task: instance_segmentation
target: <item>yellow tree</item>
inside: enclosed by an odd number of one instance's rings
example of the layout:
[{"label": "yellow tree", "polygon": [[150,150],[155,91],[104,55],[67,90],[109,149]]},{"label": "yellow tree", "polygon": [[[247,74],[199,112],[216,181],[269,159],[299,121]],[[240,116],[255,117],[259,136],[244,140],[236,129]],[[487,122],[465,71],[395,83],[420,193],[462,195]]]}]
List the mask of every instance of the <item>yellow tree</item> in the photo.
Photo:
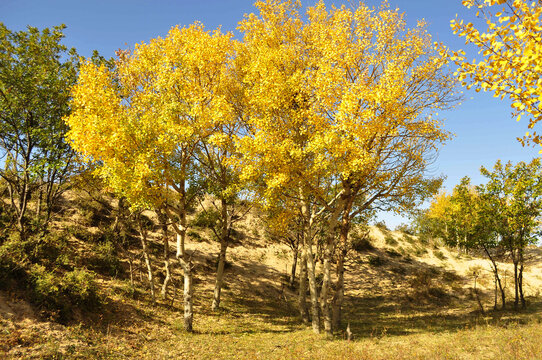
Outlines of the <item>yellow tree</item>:
[{"label": "yellow tree", "polygon": [[[231,36],[218,31],[206,32],[202,24],[197,23],[187,28],[173,27],[166,37],[153,39],[148,43],[136,44],[133,51],[119,52],[115,68],[110,70],[103,66],[96,66],[88,61],[82,63],[77,84],[73,89],[72,114],[66,120],[71,129],[68,136],[76,151],[82,153],[89,160],[99,165],[96,172],[120,195],[126,197],[133,208],[164,209],[177,234],[177,255],[184,274],[184,324],[187,331],[192,331],[192,273],[190,257],[184,247],[187,227],[186,215],[189,199],[187,188],[191,179],[192,155],[198,143],[211,134],[217,122],[232,117],[232,112],[224,91],[224,80],[231,54]],[[176,202],[166,201],[171,192],[176,193]]]},{"label": "yellow tree", "polygon": [[[522,0],[464,0],[463,4],[469,8],[474,8],[476,16],[483,19],[486,26],[486,30],[480,30],[471,23],[467,23],[458,19],[452,20],[451,26],[455,34],[465,38],[467,44],[474,44],[483,58],[479,61],[468,61],[463,51],[453,52],[452,58],[460,67],[456,73],[468,88],[473,87],[478,91],[482,90],[493,92],[494,96],[502,99],[506,97],[510,99],[514,114],[518,121],[523,114],[530,116],[528,128],[532,129],[538,121],[542,119],[542,56],[542,3],[538,1],[529,2]],[[520,141],[541,144],[540,135],[535,131],[528,131]]]},{"label": "yellow tree", "polygon": [[[362,4],[353,9],[344,7],[327,9],[322,1],[307,10],[307,21],[300,16],[298,3],[269,0],[257,3],[261,16],[248,15],[239,27],[244,34],[246,64],[244,68],[251,115],[249,122],[253,133],[239,141],[245,157],[245,174],[262,172],[269,193],[286,186],[298,189],[298,203],[306,223],[304,233],[311,295],[313,330],[319,331],[319,309],[323,314],[326,333],[332,331],[331,300],[335,306],[335,318],[339,319],[343,295],[343,266],[351,218],[375,207],[388,208],[392,205],[405,208],[435,190],[440,179],[425,179],[423,174],[432,154],[448,136],[437,117],[436,110],[447,107],[457,99],[453,94],[454,81],[445,71],[446,60],[438,46],[434,45],[421,22],[413,29],[407,29],[402,15],[385,3],[378,9],[370,9]],[[311,229],[322,209],[327,210],[328,233],[324,258],[324,280],[319,300],[313,280]],[[337,260],[337,274],[336,293],[330,299],[331,263],[334,253]]]},{"label": "yellow tree", "polygon": [[[404,15],[393,9],[385,2],[377,9],[371,9],[361,3],[355,8],[326,9],[322,1],[308,11],[310,25],[310,37],[318,71],[314,80],[315,98],[319,99],[316,110],[326,118],[330,126],[316,144],[327,152],[343,193],[336,203],[329,222],[331,228],[339,226],[339,243],[334,245],[331,237],[327,242],[327,251],[330,255],[337,244],[337,281],[333,298],[333,326],[339,327],[344,287],[343,266],[351,218],[374,208],[399,210],[409,208],[437,189],[441,179],[426,179],[424,173],[436,150],[448,137],[438,117],[438,110],[452,106],[459,99],[453,94],[454,82],[446,69],[446,60],[440,46],[433,43],[422,20],[415,27],[407,30]],[[326,332],[332,328],[329,306],[322,305]],[[324,284],[330,284],[329,265],[324,263]]]},{"label": "yellow tree", "polygon": [[[313,245],[316,222],[323,212],[316,208],[316,196],[327,192],[329,181],[329,160],[316,144],[329,126],[326,117],[314,110],[315,97],[312,83],[317,72],[316,59],[309,51],[308,27],[299,12],[300,5],[291,1],[257,1],[256,5],[260,15],[250,14],[240,23],[239,28],[243,34],[243,48],[237,56],[245,92],[248,134],[239,139],[238,145],[243,178],[257,180],[266,186],[261,190],[268,205],[281,201],[291,202],[301,216],[302,250],[301,258],[302,274],[306,258],[310,294],[313,331],[320,332],[318,292],[315,271],[316,266]],[[304,318],[304,292],[300,289],[300,310]],[[304,275],[300,279],[304,287]]]}]

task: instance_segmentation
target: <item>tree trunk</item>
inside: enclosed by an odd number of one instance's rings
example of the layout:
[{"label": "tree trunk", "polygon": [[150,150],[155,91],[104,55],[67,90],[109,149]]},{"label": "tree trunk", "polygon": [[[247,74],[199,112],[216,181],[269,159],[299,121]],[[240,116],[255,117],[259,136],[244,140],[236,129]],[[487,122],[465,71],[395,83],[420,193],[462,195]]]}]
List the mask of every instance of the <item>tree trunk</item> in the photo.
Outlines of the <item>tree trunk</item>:
[{"label": "tree trunk", "polygon": [[346,251],[342,250],[337,254],[337,270],[336,268],[337,279],[334,296],[332,302],[332,323],[333,329],[337,330],[341,327],[342,317],[342,306],[344,299],[344,260],[346,256]]},{"label": "tree trunk", "polygon": [[227,203],[223,197],[221,200],[221,218],[220,241],[220,248],[214,291],[212,306],[212,310],[218,310],[220,306],[221,296],[221,291],[223,284],[224,269],[225,265],[226,257],[226,253],[228,245],[230,228],[230,222],[228,214]]},{"label": "tree trunk", "polygon": [[[185,250],[185,241],[187,226],[185,207],[181,204],[180,219],[177,236],[177,251],[176,256],[180,263],[180,265],[183,271],[184,281],[183,297],[184,315],[184,329],[188,332],[193,332],[193,303],[192,298],[193,292],[192,269],[191,261],[189,259]],[[185,194],[181,194],[183,195],[181,203],[185,202]]]},{"label": "tree trunk", "polygon": [[522,309],[526,309],[526,302],[524,297],[523,288],[523,274],[524,264],[523,253],[523,249],[520,249],[519,254],[519,266],[518,283],[521,305]]},{"label": "tree trunk", "polygon": [[515,252],[511,255],[513,256],[514,268],[514,289],[515,293],[514,302],[514,309],[518,310],[519,302],[519,288],[518,267],[518,260]]},{"label": "tree trunk", "polygon": [[306,300],[307,284],[307,257],[306,252],[303,246],[301,257],[300,269],[299,282],[299,288],[298,299],[299,309],[302,320],[305,324],[309,324],[309,314]]},{"label": "tree trunk", "polygon": [[326,242],[324,250],[323,271],[323,279],[320,302],[321,302],[321,309],[324,322],[324,329],[327,335],[331,336],[333,334],[332,317],[329,295],[332,282],[331,273],[331,264],[335,243],[337,224],[341,209],[342,202],[339,202],[336,206],[336,210],[331,215],[328,221],[328,233],[326,237]]},{"label": "tree trunk", "polygon": [[312,246],[312,241],[310,231],[305,242],[305,245],[307,257],[307,270],[309,282],[309,286],[311,303],[312,328],[315,333],[320,333],[320,328],[319,307],[317,287],[316,281],[315,270],[315,261]]},{"label": "tree trunk", "polygon": [[156,303],[155,289],[154,282],[154,278],[150,256],[148,252],[147,239],[147,234],[145,229],[143,229],[143,225],[140,221],[139,228],[140,226],[140,236],[143,250],[144,260],[146,265],[147,271],[147,275],[153,304]]},{"label": "tree trunk", "polygon": [[165,214],[160,212],[159,214],[162,230],[163,236],[164,254],[164,263],[165,277],[162,286],[161,292],[161,296],[163,300],[167,300],[168,291],[168,287],[171,280],[170,262],[169,259],[170,255],[169,250],[169,238],[167,228],[167,218]]},{"label": "tree trunk", "polygon": [[43,184],[42,183],[39,187],[38,198],[37,202],[36,215],[36,220],[39,221],[40,219],[42,208],[42,204],[43,192],[42,188]]},{"label": "tree trunk", "polygon": [[485,314],[485,312],[479,296],[477,289],[477,275],[475,275],[474,280],[474,291],[477,302],[481,310],[481,313],[484,314]]},{"label": "tree trunk", "polygon": [[220,306],[221,296],[221,291],[223,284],[224,267],[225,265],[227,246],[227,240],[222,238],[221,242],[220,251],[218,259],[218,264],[215,284],[213,300],[212,305],[212,310],[218,310]]},{"label": "tree trunk", "polygon": [[167,300],[168,296],[169,282],[170,284],[171,278],[170,266],[169,257],[169,251],[166,255],[165,253],[164,264],[165,276],[161,291],[161,296],[163,300]]},{"label": "tree trunk", "polygon": [[506,303],[505,298],[505,294],[504,287],[502,285],[500,278],[497,272],[497,277],[498,285],[500,290],[502,303],[502,310],[506,309],[505,308]]},{"label": "tree trunk", "polygon": [[331,280],[331,256],[333,243],[327,242],[325,249],[323,265],[323,281],[320,296],[320,301],[321,311],[323,319],[324,325],[324,330],[327,335],[332,335],[332,324],[331,313],[329,304],[328,300],[328,296],[330,288]]},{"label": "tree trunk", "polygon": [[348,236],[350,229],[350,218],[354,197],[351,189],[348,184],[344,184],[345,192],[343,196],[343,200],[341,221],[339,225],[339,247],[337,253],[337,267],[336,271],[337,275],[337,282],[335,287],[335,291],[332,302],[333,314],[332,322],[333,328],[337,330],[341,327],[342,317],[342,306],[344,299],[344,262],[347,254],[348,246]]},{"label": "tree trunk", "polygon": [[295,281],[295,277],[297,265],[298,257],[299,250],[296,248],[297,249],[293,249],[293,261],[291,269],[289,283],[289,287],[293,289],[294,287]]},{"label": "tree trunk", "polygon": [[484,246],[483,248],[486,254],[490,260],[492,265],[492,269],[494,273],[495,279],[495,301],[494,308],[496,311],[497,307],[497,284],[498,286],[499,291],[500,289],[502,304],[502,308],[504,311],[505,307],[505,294],[504,289],[501,283],[501,280],[499,276],[498,269],[496,261],[489,251],[489,249],[488,248]]},{"label": "tree trunk", "polygon": [[311,302],[311,306],[312,328],[315,333],[320,333],[320,325],[319,310],[318,293],[315,272],[315,261],[313,251],[312,236],[313,238],[312,227],[314,218],[311,210],[311,206],[304,195],[302,189],[300,189],[301,209],[304,221],[304,241],[303,245],[305,250],[307,263],[307,271],[309,282],[309,286]]}]

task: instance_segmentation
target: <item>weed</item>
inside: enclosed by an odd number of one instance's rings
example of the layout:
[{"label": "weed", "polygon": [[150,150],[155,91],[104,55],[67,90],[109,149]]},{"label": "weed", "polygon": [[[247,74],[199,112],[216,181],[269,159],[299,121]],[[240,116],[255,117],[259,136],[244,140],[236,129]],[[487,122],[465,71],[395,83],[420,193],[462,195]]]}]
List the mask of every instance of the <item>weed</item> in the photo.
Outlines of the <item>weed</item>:
[{"label": "weed", "polygon": [[396,246],[398,245],[398,241],[392,236],[390,235],[386,235],[384,240],[386,244],[392,246]]},{"label": "weed", "polygon": [[384,263],[384,261],[378,256],[369,256],[367,257],[368,263],[372,266],[377,267],[383,265]]},{"label": "weed", "polygon": [[198,242],[202,242],[205,240],[198,232],[192,231],[188,231],[187,233],[187,237],[192,241]]},{"label": "weed", "polygon": [[371,242],[371,239],[367,236],[363,237],[357,236],[353,236],[351,240],[351,245],[354,250],[361,253],[362,252],[370,251],[375,249]]},{"label": "weed", "polygon": [[89,258],[87,263],[91,269],[102,274],[112,276],[118,276],[123,274],[123,269],[120,261],[117,255],[116,249],[112,242],[106,240],[106,242],[94,245],[93,248],[92,254]]},{"label": "weed", "polygon": [[385,251],[388,256],[393,257],[401,257],[402,255],[400,253],[393,249],[388,249]]},{"label": "weed", "polygon": [[433,255],[439,259],[439,260],[444,261],[447,259],[447,258],[442,251],[438,250],[434,250],[433,253]]}]

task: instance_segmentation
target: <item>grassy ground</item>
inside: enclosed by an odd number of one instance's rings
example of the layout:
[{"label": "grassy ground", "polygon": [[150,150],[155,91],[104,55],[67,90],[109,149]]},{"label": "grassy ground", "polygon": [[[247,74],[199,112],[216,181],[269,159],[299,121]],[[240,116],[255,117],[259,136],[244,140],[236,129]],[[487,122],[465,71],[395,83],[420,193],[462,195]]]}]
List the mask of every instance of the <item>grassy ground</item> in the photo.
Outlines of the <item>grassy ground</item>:
[{"label": "grassy ground", "polygon": [[13,328],[13,323],[3,322],[2,346],[11,345],[10,351],[2,355],[8,358],[80,359],[95,358],[122,359],[305,359],[542,359],[542,347],[539,340],[542,329],[540,316],[533,310],[527,313],[498,312],[485,317],[478,316],[452,317],[429,313],[389,314],[382,316],[382,320],[368,319],[365,325],[371,332],[360,333],[353,341],[346,341],[339,336],[333,340],[317,335],[297,324],[294,317],[285,317],[282,313],[270,314],[264,309],[244,308],[230,302],[222,312],[213,314],[199,314],[195,323],[196,333],[188,334],[183,331],[181,313],[160,307],[138,306],[137,320],[132,323],[104,323],[100,326],[86,327],[78,325],[65,327],[52,325],[48,328]]},{"label": "grassy ground", "polygon": [[[285,286],[285,276],[289,268],[290,256],[285,246],[268,244],[257,235],[258,223],[246,222],[245,239],[228,250],[229,265],[226,271],[226,285],[222,297],[222,309],[216,312],[210,311],[217,243],[205,239],[190,243],[189,248],[196,253],[194,334],[183,332],[183,316],[180,290],[176,291],[173,301],[161,301],[155,306],[151,305],[144,281],[144,270],[136,270],[136,286],[132,288],[125,271],[122,279],[100,274],[97,281],[105,303],[91,312],[73,314],[73,320],[66,324],[58,324],[24,301],[17,292],[0,291],[0,359],[293,359],[542,359],[542,299],[539,295],[540,286],[541,252],[537,248],[525,276],[529,307],[522,311],[492,311],[492,274],[486,270],[478,279],[478,288],[486,312],[482,314],[475,299],[469,274],[471,266],[488,266],[486,261],[469,256],[460,256],[455,251],[436,244],[421,244],[418,240],[387,231],[375,236],[371,246],[360,252],[352,252],[346,265],[346,296],[343,317],[343,328],[331,339],[313,333],[297,316],[296,293]],[[161,247],[157,236],[152,245],[156,273],[160,272]],[[73,237],[71,243],[85,257],[91,250],[86,242],[77,243]],[[345,340],[344,331],[347,322],[355,336],[352,341]],[[181,277],[177,265],[173,276],[178,281]],[[512,285],[508,279],[507,286],[509,300]],[[501,264],[504,269],[510,264]]]},{"label": "grassy ground", "polygon": [[[195,333],[190,334],[183,331],[182,307],[178,299],[171,306],[162,302],[152,307],[142,289],[138,289],[132,297],[125,280],[114,280],[107,283],[111,290],[108,303],[101,314],[78,324],[62,325],[37,319],[31,308],[7,294],[2,294],[3,308],[12,309],[12,316],[3,316],[0,338],[0,358],[15,359],[87,359],[92,358],[115,359],[375,359],[541,359],[542,303],[532,297],[526,311],[488,311],[484,316],[477,310],[473,300],[445,302],[434,301],[412,302],[407,295],[399,300],[397,296],[348,296],[344,317],[350,324],[355,337],[353,341],[346,341],[342,332],[338,332],[333,340],[315,334],[299,322],[295,310],[293,293],[283,291],[283,297],[278,289],[255,287],[248,278],[245,283],[234,282],[224,293],[222,310],[215,312],[210,311],[211,289],[200,287],[196,295]],[[255,291],[251,292],[244,286],[253,286]]]}]

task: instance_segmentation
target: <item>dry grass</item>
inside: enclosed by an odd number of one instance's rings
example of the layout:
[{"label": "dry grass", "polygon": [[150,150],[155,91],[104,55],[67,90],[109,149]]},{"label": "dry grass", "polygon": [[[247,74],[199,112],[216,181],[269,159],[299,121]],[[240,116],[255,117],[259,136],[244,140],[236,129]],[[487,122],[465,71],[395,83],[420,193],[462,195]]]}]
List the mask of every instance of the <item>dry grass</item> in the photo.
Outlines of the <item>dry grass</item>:
[{"label": "dry grass", "polygon": [[[161,301],[157,306],[151,306],[142,280],[133,292],[126,280],[101,277],[100,284],[109,301],[103,312],[90,319],[78,317],[79,323],[61,325],[48,321],[14,294],[0,293],[0,358],[71,359],[316,359],[542,359],[539,337],[542,330],[542,304],[536,297],[542,283],[540,249],[530,249],[529,266],[525,276],[527,294],[531,303],[526,312],[496,311],[480,315],[470,289],[472,282],[467,272],[470,267],[477,265],[489,270],[486,260],[456,256],[455,251],[431,243],[432,250],[418,256],[415,250],[422,245],[414,237],[406,238],[396,232],[371,229],[372,248],[353,253],[346,265],[347,270],[344,321],[350,323],[354,336],[354,341],[345,341],[341,329],[332,340],[313,333],[299,322],[296,310],[296,294],[284,285],[291,260],[283,245],[265,243],[254,229],[260,226],[254,217],[243,224],[244,244],[231,247],[227,256],[232,265],[226,271],[227,287],[223,290],[222,309],[217,312],[210,311],[214,265],[219,245],[209,240],[191,243],[189,249],[195,251],[196,279],[194,334],[183,332],[182,307],[179,290],[172,304]],[[484,305],[490,308],[492,284],[487,273],[486,279],[479,279]],[[386,236],[392,236],[397,243],[386,241]],[[370,258],[380,258],[378,267]],[[159,259],[154,260],[158,271],[160,266]],[[178,268],[174,277],[180,278]],[[504,270],[510,265],[502,264]]]}]

